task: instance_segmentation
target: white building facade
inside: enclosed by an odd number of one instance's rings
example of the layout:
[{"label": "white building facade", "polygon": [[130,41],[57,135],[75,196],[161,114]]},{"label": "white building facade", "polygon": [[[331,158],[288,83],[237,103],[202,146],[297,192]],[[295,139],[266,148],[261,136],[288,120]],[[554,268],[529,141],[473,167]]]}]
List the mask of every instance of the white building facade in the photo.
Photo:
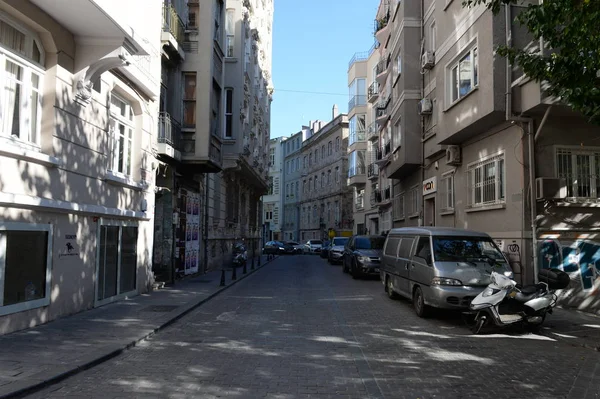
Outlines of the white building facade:
[{"label": "white building facade", "polygon": [[[279,240],[284,240],[282,225],[283,221],[281,213],[283,211],[282,202],[282,173],[284,166],[284,157],[283,150],[287,142],[286,137],[280,137],[270,140],[269,149],[269,159],[268,163],[269,167],[269,186],[267,194],[262,197],[263,211],[264,241]],[[288,190],[289,186],[284,189]]]},{"label": "white building facade", "polygon": [[[58,2],[35,0],[0,2],[0,57],[4,66],[0,72],[4,82],[0,99],[0,295],[0,335],[147,291],[152,285],[151,250],[153,243],[154,175],[157,165],[155,157],[160,71],[161,3],[133,0],[123,3],[98,0],[77,0]],[[145,18],[133,18],[142,7],[145,11]],[[94,24],[81,23],[84,16]]]}]

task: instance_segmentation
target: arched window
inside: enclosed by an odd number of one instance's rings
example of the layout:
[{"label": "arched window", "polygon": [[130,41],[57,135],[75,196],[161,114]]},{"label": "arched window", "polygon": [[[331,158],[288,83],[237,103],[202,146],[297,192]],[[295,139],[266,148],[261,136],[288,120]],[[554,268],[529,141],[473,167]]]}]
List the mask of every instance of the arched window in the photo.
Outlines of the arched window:
[{"label": "arched window", "polygon": [[328,154],[329,156],[332,155],[333,151],[333,146],[332,141],[329,141],[328,144]]},{"label": "arched window", "polygon": [[42,82],[45,72],[43,67],[44,61],[44,53],[39,39],[25,28],[2,19],[0,14],[0,81],[2,81],[0,97],[0,137],[15,139],[34,146],[39,150],[40,142],[41,109],[42,99]]},{"label": "arched window", "polygon": [[335,146],[335,150],[337,153],[340,149],[340,138],[338,137],[336,139]]}]

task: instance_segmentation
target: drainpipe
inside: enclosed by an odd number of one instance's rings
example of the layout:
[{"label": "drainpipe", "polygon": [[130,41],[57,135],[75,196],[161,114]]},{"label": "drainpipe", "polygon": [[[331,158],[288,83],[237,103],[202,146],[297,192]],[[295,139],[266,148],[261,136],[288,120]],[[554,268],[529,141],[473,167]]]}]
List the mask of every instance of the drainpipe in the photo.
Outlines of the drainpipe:
[{"label": "drainpipe", "polygon": [[[422,141],[425,135],[425,128],[424,117],[422,116],[420,117],[421,127],[421,142],[422,140],[421,149],[422,155],[421,164],[421,173],[422,175],[420,187],[425,179],[425,166],[424,168],[425,160],[425,155],[424,147],[425,143]],[[421,29],[420,34],[421,42],[420,57],[422,57],[425,50],[424,20],[424,0],[420,0],[420,15]],[[420,226],[424,225],[424,200],[420,192],[421,200],[421,214],[419,222]],[[424,77],[425,75],[421,73],[421,86],[420,99],[424,98],[425,81]],[[418,64],[421,64],[421,59],[419,57]],[[435,219],[435,213],[434,216]]]},{"label": "drainpipe", "polygon": [[203,236],[204,240],[204,274],[207,273],[209,260],[208,255],[208,227],[209,223],[208,219],[209,215],[209,209],[208,205],[209,199],[209,177],[208,173],[204,173],[204,191],[205,196],[204,203],[204,229],[203,227],[204,232]]}]

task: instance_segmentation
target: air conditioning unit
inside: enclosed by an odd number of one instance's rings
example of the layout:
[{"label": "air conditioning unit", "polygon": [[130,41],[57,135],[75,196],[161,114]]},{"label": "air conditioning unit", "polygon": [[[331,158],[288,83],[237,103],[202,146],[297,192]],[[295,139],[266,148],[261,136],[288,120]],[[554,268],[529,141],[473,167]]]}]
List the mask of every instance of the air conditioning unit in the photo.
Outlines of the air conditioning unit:
[{"label": "air conditioning unit", "polygon": [[425,98],[418,102],[418,110],[419,114],[424,115],[428,115],[432,114],[433,106],[432,100]]},{"label": "air conditioning unit", "polygon": [[422,56],[421,59],[421,65],[422,69],[432,69],[435,65],[435,56],[433,52],[431,51],[425,51]]},{"label": "air conditioning unit", "polygon": [[461,161],[461,155],[460,146],[456,145],[449,145],[446,149],[446,164],[449,165],[460,165]]},{"label": "air conditioning unit", "polygon": [[536,200],[551,199],[561,199],[567,197],[567,191],[566,180],[563,178],[536,178]]}]

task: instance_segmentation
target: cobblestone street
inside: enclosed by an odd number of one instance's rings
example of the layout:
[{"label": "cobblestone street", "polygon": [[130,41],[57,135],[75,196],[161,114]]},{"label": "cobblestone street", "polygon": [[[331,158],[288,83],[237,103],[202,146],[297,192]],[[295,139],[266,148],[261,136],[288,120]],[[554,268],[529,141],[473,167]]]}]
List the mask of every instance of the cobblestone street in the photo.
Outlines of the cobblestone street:
[{"label": "cobblestone street", "polygon": [[388,299],[379,280],[354,280],[341,272],[341,266],[333,266],[316,256],[282,256],[235,286],[201,306],[174,324],[124,354],[30,396],[34,398],[185,398],[413,398],[538,398],[597,397],[599,383],[598,352],[565,344],[542,335],[501,332],[474,337],[458,317],[437,314],[429,319],[418,319],[408,301]]}]

